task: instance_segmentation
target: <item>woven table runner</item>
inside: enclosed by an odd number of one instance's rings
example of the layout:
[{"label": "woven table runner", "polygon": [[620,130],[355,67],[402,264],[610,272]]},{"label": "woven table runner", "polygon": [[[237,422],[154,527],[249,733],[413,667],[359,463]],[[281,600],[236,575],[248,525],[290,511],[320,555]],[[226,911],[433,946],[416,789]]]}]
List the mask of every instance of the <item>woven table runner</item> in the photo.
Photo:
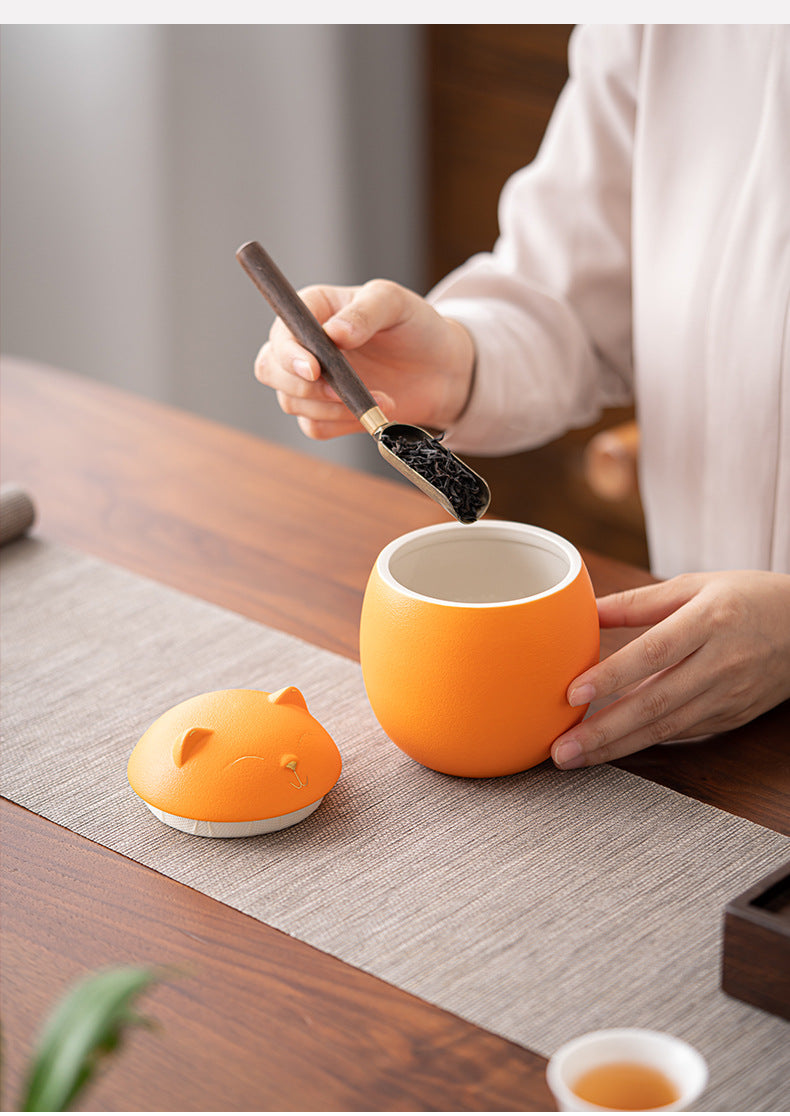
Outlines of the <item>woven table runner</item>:
[{"label": "woven table runner", "polygon": [[[716,1110],[785,1110],[790,1108],[790,1025],[724,995],[719,989],[722,913],[727,902],[790,856],[790,839],[609,766],[561,773],[548,764],[516,776],[490,780],[463,780],[437,774],[414,763],[387,740],[369,709],[357,663],[87,556],[29,538],[2,549],[2,790],[6,798],[500,1035],[547,1056],[566,1039],[598,1027],[642,1026],[667,1030],[697,1045],[709,1061],[712,1079],[701,1106]],[[334,737],[345,762],[341,780],[314,815],[291,829],[247,839],[206,839],[178,832],[157,821],[130,789],[126,761],[140,734],[169,706],[203,691],[239,687],[274,691],[288,684],[300,688],[312,713]]]}]

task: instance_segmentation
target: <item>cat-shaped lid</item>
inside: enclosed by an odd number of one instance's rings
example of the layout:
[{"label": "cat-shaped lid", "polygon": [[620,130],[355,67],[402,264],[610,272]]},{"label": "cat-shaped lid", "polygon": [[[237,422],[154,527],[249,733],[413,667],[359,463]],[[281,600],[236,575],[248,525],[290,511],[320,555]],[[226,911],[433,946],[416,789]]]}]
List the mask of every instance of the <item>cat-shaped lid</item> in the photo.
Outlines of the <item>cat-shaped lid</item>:
[{"label": "cat-shaped lid", "polygon": [[[303,695],[293,686],[274,693],[242,689],[214,691],[191,698],[164,712],[140,738],[129,759],[127,776],[134,791],[164,820],[176,825],[169,817],[220,824],[220,830],[209,835],[242,835],[229,831],[223,834],[221,824],[258,822],[265,819],[281,819],[285,826],[310,813],[338,780],[343,762],[332,738],[308,710]],[[268,830],[282,827],[273,823],[264,827]]]}]

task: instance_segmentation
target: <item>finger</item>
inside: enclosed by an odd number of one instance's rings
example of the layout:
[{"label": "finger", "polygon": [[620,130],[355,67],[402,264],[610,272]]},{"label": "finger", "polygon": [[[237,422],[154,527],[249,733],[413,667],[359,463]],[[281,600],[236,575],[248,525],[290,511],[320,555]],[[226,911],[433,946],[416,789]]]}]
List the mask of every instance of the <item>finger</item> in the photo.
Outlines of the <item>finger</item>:
[{"label": "finger", "polygon": [[271,385],[271,377],[279,368],[308,382],[316,382],[321,377],[321,367],[316,357],[299,344],[278,318],[270,331],[269,339],[260,351],[255,363],[255,376],[262,382]]},{"label": "finger", "polygon": [[[320,324],[324,324],[354,298],[356,291],[360,288],[323,285],[312,285],[301,288],[297,293],[300,299]],[[293,336],[281,318],[277,317],[270,330],[278,339],[284,336]]]},{"label": "finger", "polygon": [[349,412],[343,403],[338,400],[320,399],[309,397],[298,397],[279,390],[276,394],[279,406],[285,414],[308,419],[319,422],[326,422],[333,423],[340,422],[347,423],[349,418]]},{"label": "finger", "polygon": [[[386,321],[390,315],[378,308],[383,297],[386,303],[391,297],[397,301],[398,284],[375,280],[359,288],[350,287],[314,286],[302,288],[298,294],[312,314],[340,347],[357,347],[380,328],[378,320]],[[296,344],[293,334],[279,316],[274,322],[270,331],[270,339],[279,357],[291,346],[294,355],[300,355],[293,349]],[[353,335],[355,344],[350,346],[344,342]],[[308,355],[305,350],[301,350],[302,355]]]},{"label": "finger", "polygon": [[[321,372],[320,366],[315,356],[301,345],[281,318],[277,317],[271,326],[269,340],[274,358],[296,374],[310,380],[317,380]],[[356,288],[315,285],[303,288],[297,294],[320,324],[323,324],[353,298]]]},{"label": "finger", "polygon": [[322,378],[315,382],[305,379],[283,367],[278,361],[271,358],[271,349],[267,354],[263,350],[256,361],[255,374],[257,379],[283,396],[289,396],[295,400],[338,401],[338,396],[326,380]]},{"label": "finger", "polygon": [[406,320],[410,313],[410,303],[407,291],[396,283],[386,280],[376,279],[368,282],[358,289],[351,300],[345,303],[334,315],[324,322],[325,330],[338,346],[344,349],[355,349],[362,346],[378,333],[392,328]]},{"label": "finger", "polygon": [[609,696],[631,685],[681,662],[707,642],[709,625],[700,609],[692,601],[651,628],[575,679],[569,686],[568,701],[573,706],[587,704],[595,699]]},{"label": "finger", "polygon": [[298,293],[301,299],[319,322],[323,324],[354,299],[359,288],[354,286],[345,286],[314,284],[300,289]]},{"label": "finger", "polygon": [[608,595],[598,599],[597,604],[601,627],[639,627],[656,624],[665,619],[689,601],[701,587],[702,577],[691,574],[676,577],[666,581]]},{"label": "finger", "polygon": [[[621,735],[610,733],[611,725],[593,724],[598,713],[559,738],[552,746],[552,759],[559,768],[567,770],[608,762],[658,744],[699,736],[716,730],[717,718],[715,700],[709,692],[705,691],[653,721],[640,725]],[[611,705],[606,712],[615,708]]]},{"label": "finger", "polygon": [[360,428],[359,424],[344,407],[343,409],[346,417],[335,422],[315,420],[300,416],[297,419],[299,427],[306,436],[314,440],[325,441],[336,437],[359,432]]},{"label": "finger", "polygon": [[[611,755],[621,740],[631,741],[638,734],[641,748],[670,738],[681,732],[688,731],[693,727],[683,718],[700,696],[707,695],[706,709],[708,717],[721,705],[715,692],[716,684],[706,665],[709,658],[704,649],[674,667],[648,678],[624,696],[581,722],[555,741],[554,751],[561,762],[570,761],[582,754]],[[698,709],[694,715],[702,715]]]},{"label": "finger", "polygon": [[[361,428],[359,422],[341,402],[333,405],[315,405],[295,407],[292,413],[296,414],[299,426],[306,435],[315,440],[326,440],[343,435],[360,432]],[[375,392],[372,396],[380,407],[391,406],[391,401],[386,394]]]}]

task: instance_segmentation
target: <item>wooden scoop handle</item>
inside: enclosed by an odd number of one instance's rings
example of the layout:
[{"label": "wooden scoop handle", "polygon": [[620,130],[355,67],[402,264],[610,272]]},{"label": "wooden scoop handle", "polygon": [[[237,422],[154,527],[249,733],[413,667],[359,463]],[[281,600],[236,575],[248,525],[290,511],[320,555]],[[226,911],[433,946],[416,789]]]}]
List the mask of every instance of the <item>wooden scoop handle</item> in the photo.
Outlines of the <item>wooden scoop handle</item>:
[{"label": "wooden scoop handle", "polygon": [[299,342],[318,359],[325,377],[354,416],[359,419],[377,406],[374,399],[354,370],[268,254],[258,242],[250,241],[236,251],[237,259],[277,314],[288,327]]}]

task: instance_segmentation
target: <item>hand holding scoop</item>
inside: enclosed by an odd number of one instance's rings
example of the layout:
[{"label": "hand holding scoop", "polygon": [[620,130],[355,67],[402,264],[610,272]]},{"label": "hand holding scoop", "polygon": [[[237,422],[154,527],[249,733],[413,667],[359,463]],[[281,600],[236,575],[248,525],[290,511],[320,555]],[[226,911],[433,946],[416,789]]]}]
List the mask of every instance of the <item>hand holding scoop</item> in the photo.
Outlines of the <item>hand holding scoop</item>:
[{"label": "hand holding scoop", "polygon": [[483,515],[490,503],[490,491],[485,481],[441,444],[439,439],[420,427],[402,423],[389,422],[358,375],[283,274],[258,242],[251,241],[238,249],[236,255],[242,266],[269,303],[300,343],[318,359],[323,374],[345,404],[376,442],[381,456],[417,487],[462,523],[473,523]]}]

